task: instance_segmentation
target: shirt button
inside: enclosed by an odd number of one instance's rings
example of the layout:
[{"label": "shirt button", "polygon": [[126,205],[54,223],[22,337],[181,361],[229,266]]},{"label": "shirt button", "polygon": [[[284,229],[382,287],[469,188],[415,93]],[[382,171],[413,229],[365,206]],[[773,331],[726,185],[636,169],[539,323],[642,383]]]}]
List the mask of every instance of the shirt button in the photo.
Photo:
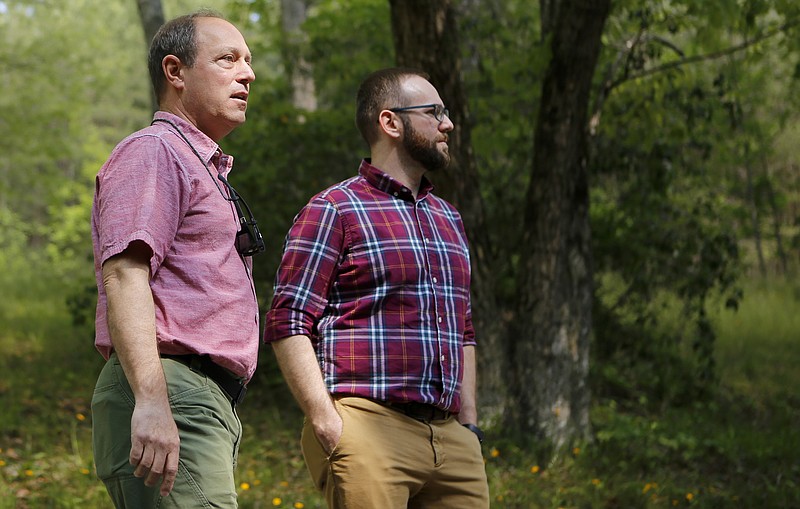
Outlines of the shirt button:
[{"label": "shirt button", "polygon": [[445,354],[444,356],[443,354],[441,357],[441,362],[445,362],[446,358]]},{"label": "shirt button", "polygon": [[438,281],[439,280],[435,277],[433,277],[432,281],[434,282],[432,283],[437,283]]},{"label": "shirt button", "polygon": [[443,320],[444,319],[440,316],[439,317],[438,315],[437,320],[440,324]]},{"label": "shirt button", "polygon": [[393,194],[396,198],[399,194],[398,192],[394,192]]}]

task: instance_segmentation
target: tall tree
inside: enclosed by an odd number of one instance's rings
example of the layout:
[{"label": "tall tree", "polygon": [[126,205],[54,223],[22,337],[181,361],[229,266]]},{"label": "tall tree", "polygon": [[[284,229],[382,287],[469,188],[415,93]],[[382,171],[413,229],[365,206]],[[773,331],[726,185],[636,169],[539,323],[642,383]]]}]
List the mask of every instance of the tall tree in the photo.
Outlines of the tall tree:
[{"label": "tall tree", "polygon": [[[165,18],[161,0],[136,0],[141,21],[144,32],[146,47],[149,47],[150,43],[158,30],[165,22]],[[152,110],[155,111],[158,109],[158,104],[155,96],[155,92],[151,90],[151,102]]]},{"label": "tall tree", "polygon": [[292,102],[295,107],[302,110],[313,111],[317,110],[317,98],[312,66],[305,56],[303,48],[307,41],[307,36],[301,26],[306,19],[308,10],[313,0],[281,0],[281,25],[285,39],[284,49],[285,55],[284,60],[291,84],[292,92]]},{"label": "tall tree", "polygon": [[543,80],[540,110],[535,129],[533,162],[525,212],[521,271],[520,306],[514,323],[518,330],[512,343],[513,404],[508,407],[508,423],[519,432],[528,432],[557,448],[589,432],[589,345],[592,326],[593,280],[589,215],[589,186],[587,168],[587,116],[592,80],[601,48],[601,37],[611,0],[565,0],[559,5],[551,36],[551,59]]},{"label": "tall tree", "polygon": [[437,187],[437,192],[453,202],[462,215],[472,250],[473,289],[473,314],[481,347],[479,351],[481,370],[479,404],[489,414],[498,414],[503,411],[507,384],[505,378],[504,340],[494,290],[494,268],[497,261],[492,259],[485,215],[485,206],[480,192],[478,169],[471,142],[471,120],[466,94],[462,83],[459,32],[455,9],[451,0],[390,0],[392,26],[397,64],[422,70],[429,74],[432,84],[436,87],[450,111],[450,117],[455,127],[450,136],[451,165],[447,170],[432,177]]}]

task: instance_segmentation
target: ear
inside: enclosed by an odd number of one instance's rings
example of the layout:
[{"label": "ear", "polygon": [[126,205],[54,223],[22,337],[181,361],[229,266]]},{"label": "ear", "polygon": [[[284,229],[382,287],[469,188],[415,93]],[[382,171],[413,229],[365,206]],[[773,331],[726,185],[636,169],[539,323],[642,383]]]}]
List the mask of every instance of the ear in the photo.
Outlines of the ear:
[{"label": "ear", "polygon": [[182,90],[184,86],[183,74],[182,71],[184,67],[179,58],[173,55],[166,55],[162,61],[162,70],[165,76],[167,83],[176,89]]},{"label": "ear", "polygon": [[380,130],[390,137],[393,138],[398,138],[402,135],[403,129],[403,125],[398,115],[388,110],[381,110],[378,121]]}]

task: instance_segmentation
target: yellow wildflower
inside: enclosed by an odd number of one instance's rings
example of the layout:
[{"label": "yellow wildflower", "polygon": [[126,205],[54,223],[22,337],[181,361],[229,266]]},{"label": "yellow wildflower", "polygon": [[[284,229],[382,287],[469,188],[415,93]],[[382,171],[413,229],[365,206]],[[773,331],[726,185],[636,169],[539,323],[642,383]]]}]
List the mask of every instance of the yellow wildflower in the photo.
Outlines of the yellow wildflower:
[{"label": "yellow wildflower", "polygon": [[246,482],[242,482],[240,485],[240,488],[245,491],[249,490],[250,488],[250,484]]},{"label": "yellow wildflower", "polygon": [[0,467],[7,465],[5,464],[7,463],[3,460],[0,460]]},{"label": "yellow wildflower", "polygon": [[690,492],[686,494],[686,500],[690,502],[693,500],[694,496],[691,492]]},{"label": "yellow wildflower", "polygon": [[279,506],[283,503],[282,502],[281,498],[277,497],[274,497],[272,501],[273,506]]},{"label": "yellow wildflower", "polygon": [[88,475],[90,472],[90,470],[84,467],[80,469],[80,473],[85,474],[83,475]]},{"label": "yellow wildflower", "polygon": [[24,472],[26,476],[33,476],[34,474],[33,470],[29,469],[26,469]]},{"label": "yellow wildflower", "polygon": [[573,454],[577,456],[578,455],[580,454],[581,450],[579,447],[575,447],[574,449],[573,447]]},{"label": "yellow wildflower", "polygon": [[540,468],[538,465],[533,465],[530,470],[532,474],[535,474],[539,472]]},{"label": "yellow wildflower", "polygon": [[498,449],[494,448],[492,448],[490,453],[493,458],[495,458],[499,456],[500,455],[500,451]]},{"label": "yellow wildflower", "polygon": [[87,418],[86,417],[85,415],[81,413],[77,413],[75,416],[78,421],[83,421]]},{"label": "yellow wildflower", "polygon": [[305,507],[303,503],[301,502],[295,502],[294,504],[294,508],[297,509],[302,509]]},{"label": "yellow wildflower", "polygon": [[595,478],[590,482],[595,486],[599,486],[601,483],[601,481],[599,479]]},{"label": "yellow wildflower", "polygon": [[282,481],[279,483],[281,487],[288,487],[289,485],[290,484],[286,481]]}]

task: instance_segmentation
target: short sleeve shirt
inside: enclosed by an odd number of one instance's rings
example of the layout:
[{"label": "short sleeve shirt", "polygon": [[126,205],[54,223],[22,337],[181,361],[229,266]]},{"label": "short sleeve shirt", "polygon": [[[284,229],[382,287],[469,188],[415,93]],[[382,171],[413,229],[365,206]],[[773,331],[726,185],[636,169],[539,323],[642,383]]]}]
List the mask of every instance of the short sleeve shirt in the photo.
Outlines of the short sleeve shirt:
[{"label": "short sleeve shirt", "polygon": [[106,320],[107,302],[102,280],[102,266],[109,258],[122,252],[134,241],[145,242],[153,252],[150,261],[150,283],[155,305],[156,335],[159,351],[164,354],[207,354],[218,364],[248,380],[255,371],[259,338],[258,308],[252,277],[252,260],[239,256],[234,244],[238,226],[236,213],[217,175],[228,176],[234,160],[221,151],[217,144],[189,123],[172,114],[157,111],[153,125],[131,135],[119,143],[97,175],[92,214],[92,235],[98,291],[96,322],[96,347],[107,358],[113,349]]}]

